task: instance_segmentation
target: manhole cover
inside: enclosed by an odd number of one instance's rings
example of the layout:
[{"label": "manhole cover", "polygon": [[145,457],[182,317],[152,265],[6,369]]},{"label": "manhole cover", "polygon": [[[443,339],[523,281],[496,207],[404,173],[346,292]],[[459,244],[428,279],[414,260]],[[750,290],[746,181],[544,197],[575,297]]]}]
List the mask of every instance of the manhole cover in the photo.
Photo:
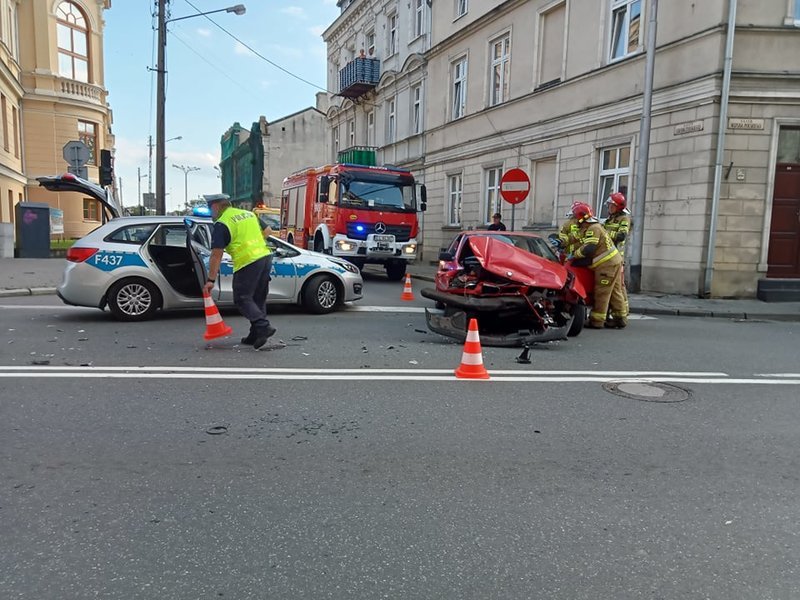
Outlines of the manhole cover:
[{"label": "manhole cover", "polygon": [[614,382],[608,382],[603,384],[603,389],[610,393],[627,398],[642,401],[650,402],[671,403],[682,402],[686,400],[690,397],[690,392],[674,385],[662,383],[646,381],[618,381]]}]

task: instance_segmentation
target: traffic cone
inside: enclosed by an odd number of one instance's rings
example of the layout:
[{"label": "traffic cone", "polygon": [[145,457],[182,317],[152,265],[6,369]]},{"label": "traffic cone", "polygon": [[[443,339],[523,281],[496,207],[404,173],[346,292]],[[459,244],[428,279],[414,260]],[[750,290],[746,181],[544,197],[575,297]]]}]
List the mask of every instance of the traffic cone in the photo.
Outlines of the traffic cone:
[{"label": "traffic cone", "polygon": [[404,289],[401,295],[400,299],[406,301],[411,301],[415,300],[412,288],[410,274],[406,274]]},{"label": "traffic cone", "polygon": [[204,291],[203,295],[206,323],[206,331],[204,335],[205,341],[228,336],[232,333],[232,328],[225,325],[217,307],[209,293]]},{"label": "traffic cone", "polygon": [[478,325],[476,318],[471,318],[469,324],[467,335],[462,356],[461,363],[455,371],[456,378],[473,379],[489,379],[490,375],[483,366],[482,351],[479,338]]}]

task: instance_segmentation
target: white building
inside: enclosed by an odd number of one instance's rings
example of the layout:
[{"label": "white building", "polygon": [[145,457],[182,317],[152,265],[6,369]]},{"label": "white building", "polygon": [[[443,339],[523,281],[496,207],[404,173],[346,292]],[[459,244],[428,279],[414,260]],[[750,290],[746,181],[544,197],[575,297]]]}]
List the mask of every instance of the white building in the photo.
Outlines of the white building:
[{"label": "white building", "polygon": [[[423,261],[436,261],[438,251],[461,229],[485,227],[496,210],[510,226],[512,208],[500,199],[499,182],[503,171],[519,166],[533,181],[529,198],[515,208],[514,227],[546,233],[556,230],[573,200],[587,201],[600,211],[611,190],[624,191],[633,210],[642,105],[650,0],[450,0],[424,1],[341,0],[342,13],[324,34],[329,56],[328,86],[349,97],[335,97],[327,114],[332,131],[330,156],[352,145],[378,146],[378,161],[409,167],[428,185],[428,211],[425,217]],[[654,291],[721,296],[763,296],[775,282],[800,288],[800,57],[800,0],[675,0],[660,2],[644,223],[634,223],[643,232],[642,289]],[[340,72],[361,56],[381,59],[380,77],[372,82],[345,81],[350,86],[340,91]],[[731,65],[729,93],[725,94],[725,64]],[[727,27],[731,6],[736,8],[736,27]],[[719,168],[716,159],[720,140],[723,148]],[[723,104],[729,117],[719,123]],[[734,50],[726,61],[728,42]]]}]

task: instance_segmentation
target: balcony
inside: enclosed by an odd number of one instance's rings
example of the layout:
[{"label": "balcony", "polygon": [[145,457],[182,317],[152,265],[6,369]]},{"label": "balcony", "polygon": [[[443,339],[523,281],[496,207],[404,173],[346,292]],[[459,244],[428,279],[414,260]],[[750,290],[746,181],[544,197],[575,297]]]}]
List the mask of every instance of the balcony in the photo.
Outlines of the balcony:
[{"label": "balcony", "polygon": [[339,71],[339,95],[343,97],[352,99],[360,97],[375,88],[380,78],[380,59],[362,57],[358,57],[347,64],[344,68]]},{"label": "balcony", "polygon": [[61,96],[81,100],[93,104],[104,105],[104,96],[105,90],[101,87],[96,85],[62,77],[56,77],[55,85],[56,85],[56,93]]}]

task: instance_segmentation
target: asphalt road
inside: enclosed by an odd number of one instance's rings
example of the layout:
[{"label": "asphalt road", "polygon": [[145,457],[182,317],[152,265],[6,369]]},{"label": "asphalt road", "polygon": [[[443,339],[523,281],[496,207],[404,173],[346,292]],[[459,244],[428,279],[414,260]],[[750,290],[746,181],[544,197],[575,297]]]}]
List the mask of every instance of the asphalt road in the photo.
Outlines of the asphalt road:
[{"label": "asphalt road", "polygon": [[[236,346],[236,338],[205,343],[201,313],[164,315],[146,324],[121,324],[98,311],[62,307],[54,298],[13,298],[0,302],[0,548],[0,599],[98,598],[546,598],[583,599],[660,598],[791,599],[800,597],[800,528],[797,517],[800,371],[796,352],[800,324],[680,318],[637,319],[625,331],[586,331],[578,337],[532,350],[532,365],[516,364],[517,349],[483,348],[490,382],[454,380],[462,346],[424,331],[423,301],[400,303],[401,286],[371,276],[361,307],[318,318],[290,308],[272,311],[278,334],[267,352]],[[606,391],[616,382],[635,379],[636,399]],[[247,324],[231,312],[224,319],[243,336]],[[659,396],[659,382],[676,387],[676,396]]]}]

